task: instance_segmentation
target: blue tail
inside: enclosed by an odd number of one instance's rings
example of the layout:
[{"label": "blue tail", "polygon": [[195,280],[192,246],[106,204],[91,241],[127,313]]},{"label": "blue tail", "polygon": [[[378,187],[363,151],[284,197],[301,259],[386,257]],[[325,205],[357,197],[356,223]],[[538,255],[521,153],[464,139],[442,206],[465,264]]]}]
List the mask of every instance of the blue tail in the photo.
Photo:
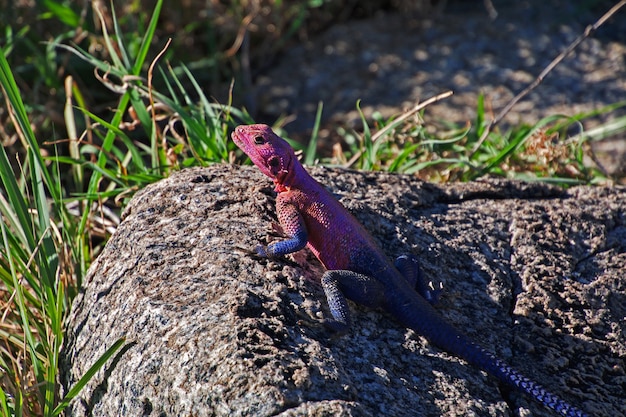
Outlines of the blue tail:
[{"label": "blue tail", "polygon": [[588,415],[549,392],[545,388],[521,374],[513,368],[486,350],[475,343],[456,329],[441,316],[436,311],[427,301],[416,293],[407,296],[412,299],[396,299],[395,302],[387,305],[388,310],[407,326],[427,338],[435,345],[466,360],[473,365],[488,372],[503,382],[529,394],[544,405],[567,417],[589,417]]},{"label": "blue tail", "polygon": [[465,352],[462,356],[469,362],[485,370],[502,381],[527,393],[546,406],[554,410],[561,415],[569,417],[589,417],[584,412],[573,406],[546,390],[543,386],[524,376],[513,368],[484,349],[471,342],[466,341],[462,344],[461,350]]},{"label": "blue tail", "polygon": [[431,305],[434,300],[427,286],[422,282],[418,260],[412,256],[404,256],[397,259],[395,265],[411,287],[416,286],[417,293],[405,292],[401,294],[407,296],[403,301],[399,291],[394,296],[394,302],[388,305],[387,309],[408,327],[426,337],[434,344],[466,360],[473,365],[486,371],[505,383],[527,393],[546,406],[567,417],[588,417],[585,413],[567,403],[555,395],[549,392],[542,386],[521,374],[513,368],[486,350],[475,343],[444,320]]}]

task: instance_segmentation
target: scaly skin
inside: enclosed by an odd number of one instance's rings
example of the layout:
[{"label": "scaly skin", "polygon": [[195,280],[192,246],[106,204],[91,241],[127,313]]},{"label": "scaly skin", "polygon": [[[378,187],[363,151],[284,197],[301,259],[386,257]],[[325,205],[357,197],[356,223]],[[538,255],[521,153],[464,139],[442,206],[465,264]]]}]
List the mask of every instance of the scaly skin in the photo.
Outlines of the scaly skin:
[{"label": "scaly skin", "polygon": [[263,173],[272,179],[277,193],[276,208],[279,221],[288,239],[257,248],[258,255],[269,257],[279,257],[299,250],[307,246],[328,270],[321,279],[333,318],[326,323],[337,332],[346,332],[350,326],[350,311],[346,300],[349,299],[369,307],[379,307],[387,311],[407,327],[421,334],[440,347],[485,370],[500,380],[525,392],[562,415],[572,417],[587,416],[582,411],[568,404],[473,342],[441,317],[431,305],[436,295],[422,283],[416,258],[404,256],[399,258],[392,264],[362,225],[322,186],[307,173],[286,141],[278,136],[266,125],[237,126],[231,137]]}]

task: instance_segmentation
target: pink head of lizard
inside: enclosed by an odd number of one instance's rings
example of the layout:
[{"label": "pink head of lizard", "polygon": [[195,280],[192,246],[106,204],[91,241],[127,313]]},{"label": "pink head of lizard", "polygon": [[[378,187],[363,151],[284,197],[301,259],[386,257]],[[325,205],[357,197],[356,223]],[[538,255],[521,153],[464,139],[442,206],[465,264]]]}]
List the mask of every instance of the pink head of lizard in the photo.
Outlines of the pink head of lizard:
[{"label": "pink head of lizard", "polygon": [[290,145],[284,140],[275,134],[268,125],[256,124],[254,125],[244,125],[238,126],[232,134],[232,138],[236,145],[246,153],[252,161],[264,174],[273,179],[276,186],[277,191],[283,191],[290,186],[297,174],[296,171],[299,164],[295,155]]}]

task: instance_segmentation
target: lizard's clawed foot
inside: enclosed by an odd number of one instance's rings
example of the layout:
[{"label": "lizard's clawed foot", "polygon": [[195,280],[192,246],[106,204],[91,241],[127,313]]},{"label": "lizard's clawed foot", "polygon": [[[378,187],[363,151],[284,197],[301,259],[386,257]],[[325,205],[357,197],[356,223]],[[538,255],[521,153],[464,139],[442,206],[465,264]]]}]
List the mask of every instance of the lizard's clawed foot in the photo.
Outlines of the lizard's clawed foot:
[{"label": "lizard's clawed foot", "polygon": [[258,256],[258,254],[256,250],[251,250],[251,249],[247,247],[243,247],[238,245],[234,245],[233,248],[235,250],[249,256]]},{"label": "lizard's clawed foot", "polygon": [[339,337],[347,333],[350,328],[350,326],[332,319],[325,319],[322,323],[326,329],[330,331],[332,337]]},{"label": "lizard's clawed foot", "polygon": [[325,319],[321,320],[312,318],[301,311],[300,313],[297,313],[298,318],[297,322],[298,326],[310,328],[314,328],[321,331],[326,330],[330,335],[324,337],[336,338],[344,335],[349,331],[349,327],[335,320],[331,319]]},{"label": "lizard's clawed foot", "polygon": [[261,245],[256,246],[253,250],[247,247],[243,247],[236,244],[233,248],[240,252],[253,257],[266,258],[270,258],[269,254],[268,254],[265,246]]},{"label": "lizard's clawed foot", "polygon": [[410,285],[414,287],[417,292],[427,301],[432,305],[437,303],[443,287],[441,283],[439,288],[435,289],[432,282],[425,282],[417,257],[410,255],[402,255],[396,259],[394,265],[405,278]]},{"label": "lizard's clawed foot", "polygon": [[428,289],[424,291],[422,295],[431,305],[435,305],[439,302],[439,298],[441,294],[443,291],[443,284],[439,282],[439,288],[435,289],[432,281],[427,284]]},{"label": "lizard's clawed foot", "polygon": [[270,257],[268,253],[267,246],[262,245],[258,245],[257,247],[256,245],[255,251],[256,255],[263,258],[270,258]]}]

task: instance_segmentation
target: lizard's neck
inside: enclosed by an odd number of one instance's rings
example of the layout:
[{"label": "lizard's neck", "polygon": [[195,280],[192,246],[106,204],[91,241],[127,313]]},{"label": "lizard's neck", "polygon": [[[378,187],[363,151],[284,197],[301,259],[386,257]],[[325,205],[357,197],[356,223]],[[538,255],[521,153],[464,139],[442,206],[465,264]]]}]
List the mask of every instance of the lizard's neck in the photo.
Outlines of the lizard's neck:
[{"label": "lizard's neck", "polygon": [[303,189],[310,189],[311,185],[315,183],[315,180],[311,177],[298,160],[293,159],[290,165],[274,179],[275,189],[276,192],[285,192],[292,188]]}]

